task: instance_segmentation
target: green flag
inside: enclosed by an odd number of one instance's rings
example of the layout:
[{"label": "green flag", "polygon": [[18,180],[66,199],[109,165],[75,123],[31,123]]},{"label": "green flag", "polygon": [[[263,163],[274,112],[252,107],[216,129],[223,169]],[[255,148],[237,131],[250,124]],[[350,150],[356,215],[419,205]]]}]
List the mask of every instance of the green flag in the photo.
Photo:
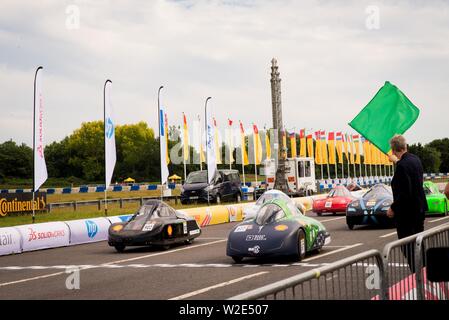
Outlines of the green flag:
[{"label": "green flag", "polygon": [[374,97],[363,109],[349,124],[353,128],[386,154],[390,149],[389,141],[395,134],[402,134],[411,127],[419,116],[419,109],[394,85],[387,81],[384,86],[380,89]]}]

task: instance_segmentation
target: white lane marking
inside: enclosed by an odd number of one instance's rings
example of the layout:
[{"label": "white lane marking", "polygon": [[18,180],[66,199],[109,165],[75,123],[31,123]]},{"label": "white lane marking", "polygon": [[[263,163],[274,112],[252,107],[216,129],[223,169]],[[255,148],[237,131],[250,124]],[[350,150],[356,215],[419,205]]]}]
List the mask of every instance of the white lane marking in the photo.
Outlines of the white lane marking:
[{"label": "white lane marking", "polygon": [[397,234],[396,230],[395,232],[393,232],[380,236],[380,238],[385,238],[396,235]]},{"label": "white lane marking", "polygon": [[344,219],[347,217],[345,216],[341,217],[335,218],[324,220],[317,220],[322,223],[327,222],[338,220]]},{"label": "white lane marking", "polygon": [[313,257],[302,260],[304,262],[306,262],[314,260],[330,255],[347,250],[363,245],[363,243],[356,243],[356,244],[344,247],[327,253],[321,254],[318,255]]},{"label": "white lane marking", "polygon": [[258,273],[252,274],[221,283],[201,289],[184,294],[170,299],[168,300],[182,300],[194,296],[219,288],[226,286],[252,278],[263,275],[268,273],[267,271],[263,271]]},{"label": "white lane marking", "polygon": [[136,257],[127,259],[124,259],[107,263],[105,264],[116,264],[120,263],[133,261],[147,258],[157,256],[174,253],[177,252],[186,250],[205,246],[215,244],[222,242],[227,241],[227,239],[221,239],[223,240],[219,240],[206,243],[197,245],[190,246],[172,250],[161,252]]},{"label": "white lane marking", "polygon": [[10,282],[4,283],[0,283],[0,287],[6,286],[8,285],[17,284],[29,281],[41,279],[47,278],[60,275],[65,274],[65,272],[57,272],[59,273],[54,273],[36,277],[23,279]]},{"label": "white lane marking", "polygon": [[[127,262],[138,260],[161,255],[169,254],[177,252],[196,248],[214,244],[226,241],[226,239],[222,239],[224,240],[219,240],[202,244],[197,245],[193,245],[186,247],[181,248],[162,252],[140,256],[132,258],[119,260],[106,263],[102,264],[102,266]],[[52,277],[60,275],[65,274],[65,272],[57,272],[59,273],[54,273],[31,278],[27,278],[15,281],[10,282],[0,283],[0,287],[26,282],[32,281],[40,279]],[[90,269],[90,267],[86,268],[81,269]]]},{"label": "white lane marking", "polygon": [[449,216],[447,216],[442,218],[431,220],[429,220],[429,223],[432,223],[444,220],[449,218]]}]

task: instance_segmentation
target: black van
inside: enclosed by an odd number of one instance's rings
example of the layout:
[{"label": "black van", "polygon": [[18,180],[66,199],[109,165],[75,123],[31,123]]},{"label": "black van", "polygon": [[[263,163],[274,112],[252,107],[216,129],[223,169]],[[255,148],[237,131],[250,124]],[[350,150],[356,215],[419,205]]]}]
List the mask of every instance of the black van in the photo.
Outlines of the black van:
[{"label": "black van", "polygon": [[242,197],[241,184],[240,178],[238,170],[217,170],[217,173],[210,186],[207,181],[207,170],[199,171],[192,172],[188,175],[186,180],[181,189],[181,204],[187,204],[193,202],[211,202],[220,203],[223,201],[233,201],[240,202]]}]

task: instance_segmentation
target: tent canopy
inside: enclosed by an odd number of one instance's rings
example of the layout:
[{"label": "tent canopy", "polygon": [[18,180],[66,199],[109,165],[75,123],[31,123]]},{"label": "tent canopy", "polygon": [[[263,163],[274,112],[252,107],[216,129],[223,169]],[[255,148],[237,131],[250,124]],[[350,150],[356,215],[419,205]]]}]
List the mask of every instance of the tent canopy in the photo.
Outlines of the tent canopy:
[{"label": "tent canopy", "polygon": [[179,176],[175,174],[171,176],[167,179],[172,180],[179,180],[183,179]]},{"label": "tent canopy", "polygon": [[130,177],[128,177],[128,178],[123,181],[129,183],[134,183],[135,181],[136,180]]}]

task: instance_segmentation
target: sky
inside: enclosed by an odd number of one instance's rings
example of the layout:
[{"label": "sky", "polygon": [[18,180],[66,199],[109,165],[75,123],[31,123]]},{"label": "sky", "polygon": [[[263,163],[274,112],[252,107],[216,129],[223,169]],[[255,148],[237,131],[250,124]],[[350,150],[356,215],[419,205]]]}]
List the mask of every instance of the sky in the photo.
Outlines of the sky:
[{"label": "sky", "polygon": [[387,80],[397,85],[421,111],[420,117],[406,135],[408,141],[425,143],[437,138],[449,137],[449,1],[379,1],[207,0],[97,1],[76,0],[40,1],[1,0],[0,7],[0,142],[10,140],[32,144],[33,85],[35,69],[40,65],[44,66],[45,140],[47,144],[62,139],[86,121],[101,120],[103,116],[103,86],[106,79],[112,79],[112,100],[117,124],[127,124],[145,121],[153,128],[157,122],[157,89],[164,84],[161,98],[171,124],[181,124],[183,111],[189,121],[204,113],[204,98],[212,96],[211,105],[219,126],[225,126],[227,119],[240,120],[248,127],[254,122],[260,127],[271,126],[270,60],[275,56],[280,66],[284,125],[289,130],[304,128],[353,132],[347,125],[368,102]]}]

